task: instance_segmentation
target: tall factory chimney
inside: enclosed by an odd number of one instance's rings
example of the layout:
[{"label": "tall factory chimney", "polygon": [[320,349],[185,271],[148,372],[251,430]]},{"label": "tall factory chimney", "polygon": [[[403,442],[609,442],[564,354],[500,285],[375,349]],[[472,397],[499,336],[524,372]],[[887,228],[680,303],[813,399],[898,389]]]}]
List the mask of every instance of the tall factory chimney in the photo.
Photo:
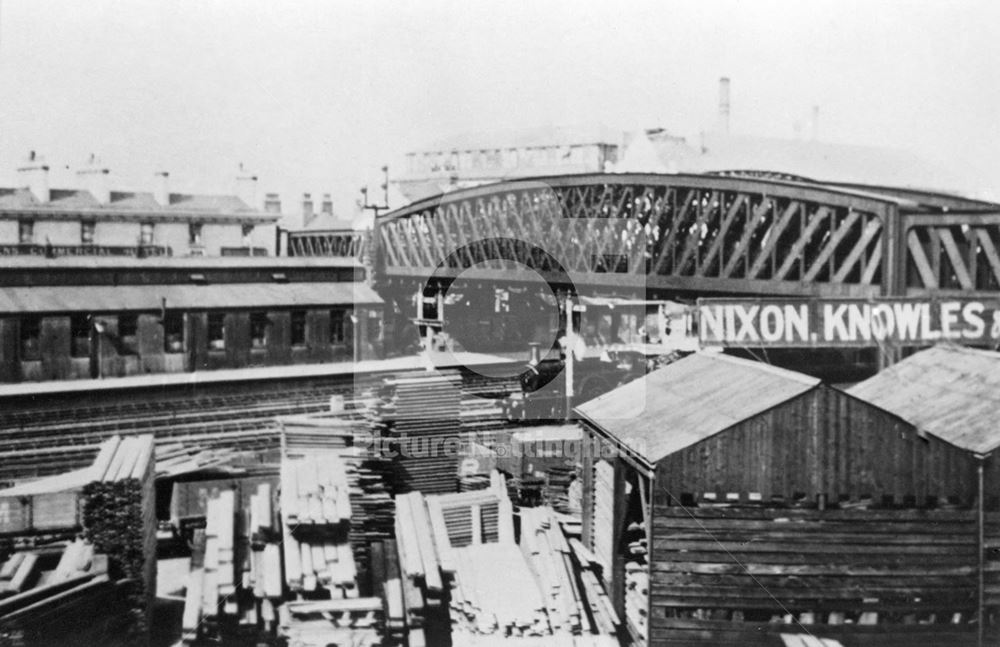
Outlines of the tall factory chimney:
[{"label": "tall factory chimney", "polygon": [[730,108],[730,79],[727,77],[721,77],[719,83],[719,123],[718,130],[722,133],[729,134]]}]

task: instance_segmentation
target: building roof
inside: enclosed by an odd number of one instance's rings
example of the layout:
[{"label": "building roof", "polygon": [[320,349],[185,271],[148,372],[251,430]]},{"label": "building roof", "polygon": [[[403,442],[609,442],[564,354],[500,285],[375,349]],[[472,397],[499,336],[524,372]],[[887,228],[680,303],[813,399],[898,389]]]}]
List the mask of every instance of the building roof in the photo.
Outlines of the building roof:
[{"label": "building roof", "polygon": [[821,383],[818,379],[763,363],[713,353],[699,352],[663,367],[580,406],[575,409],[593,424],[614,437],[651,464],[727,429],[740,422],[809,391]]},{"label": "building roof", "polygon": [[100,269],[133,269],[137,270],[156,269],[180,269],[184,270],[209,269],[226,269],[230,268],[251,269],[341,268],[362,267],[361,262],[353,257],[228,256],[153,256],[142,258],[131,256],[105,256],[89,255],[48,257],[28,254],[22,255],[3,256],[0,262],[4,269],[79,269],[83,270]]},{"label": "building roof", "polygon": [[165,298],[168,309],[195,309],[291,307],[382,304],[382,300],[370,287],[362,283],[340,282],[319,282],[215,284],[205,285],[190,284],[95,286],[17,287],[0,288],[0,313],[159,311]]},{"label": "building roof", "polygon": [[527,128],[499,130],[487,132],[464,133],[442,139],[422,147],[412,153],[542,147],[590,145],[598,144],[621,145],[623,135],[620,130],[613,129],[601,124],[582,124],[584,125],[561,126],[551,125]]},{"label": "building roof", "polygon": [[152,217],[191,216],[235,218],[252,220],[277,221],[281,215],[258,211],[235,195],[188,194],[169,193],[168,204],[160,204],[150,192],[111,191],[109,203],[101,204],[89,191],[81,189],[50,189],[50,201],[42,203],[28,188],[0,188],[0,212],[12,212],[54,216],[69,213],[74,216],[86,215],[96,217],[134,214]]},{"label": "building roof", "polygon": [[918,352],[849,389],[848,393],[898,415],[921,430],[966,450],[986,455],[1000,446],[1000,425],[997,418],[1000,413],[1000,353],[953,346],[941,345]]},{"label": "building roof", "polygon": [[[820,182],[833,182],[935,189],[953,189],[962,185],[959,177],[951,175],[947,170],[906,151],[872,146],[847,145],[829,142],[707,132],[703,134],[700,142],[691,143],[679,142],[674,138],[650,137],[650,141],[658,151],[661,163],[673,172],[701,173],[734,170],[756,170],[792,174]],[[629,161],[627,149],[623,161]]]}]

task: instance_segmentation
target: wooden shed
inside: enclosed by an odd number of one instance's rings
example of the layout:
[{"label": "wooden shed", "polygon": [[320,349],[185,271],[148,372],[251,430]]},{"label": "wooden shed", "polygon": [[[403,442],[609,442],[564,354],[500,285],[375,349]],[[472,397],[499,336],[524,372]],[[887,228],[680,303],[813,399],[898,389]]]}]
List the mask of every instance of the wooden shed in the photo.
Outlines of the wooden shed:
[{"label": "wooden shed", "polygon": [[802,374],[720,354],[696,353],[578,407],[578,413],[595,442],[584,461],[584,541],[601,564],[614,601],[637,644],[781,645],[780,633],[807,633],[841,640],[844,645],[939,644],[946,641],[975,645],[979,559],[977,548],[977,468],[974,456],[884,409]]}]

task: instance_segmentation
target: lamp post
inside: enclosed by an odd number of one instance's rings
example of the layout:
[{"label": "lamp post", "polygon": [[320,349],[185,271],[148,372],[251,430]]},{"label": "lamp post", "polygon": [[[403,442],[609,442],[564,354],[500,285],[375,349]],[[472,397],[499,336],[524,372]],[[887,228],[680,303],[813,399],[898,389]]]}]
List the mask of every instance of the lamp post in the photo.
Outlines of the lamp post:
[{"label": "lamp post", "polygon": [[384,166],[380,167],[383,174],[383,182],[380,187],[383,191],[383,200],[381,205],[368,203],[368,187],[365,186],[360,189],[363,200],[362,208],[366,210],[373,210],[376,220],[379,214],[379,211],[386,210],[390,208],[388,204],[388,166]]}]

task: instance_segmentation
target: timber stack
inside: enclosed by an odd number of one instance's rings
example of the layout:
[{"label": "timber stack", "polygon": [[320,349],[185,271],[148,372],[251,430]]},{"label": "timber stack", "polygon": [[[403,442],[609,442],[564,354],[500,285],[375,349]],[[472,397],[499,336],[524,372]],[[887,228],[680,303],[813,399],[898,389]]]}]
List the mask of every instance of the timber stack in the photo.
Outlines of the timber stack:
[{"label": "timber stack", "polygon": [[[453,644],[470,645],[506,644],[539,645],[555,639],[574,645],[616,645],[619,621],[598,577],[599,569],[591,555],[572,546],[580,541],[566,535],[558,514],[549,508],[520,509],[520,545],[516,538],[513,509],[503,477],[494,471],[489,489],[456,494],[424,496],[416,492],[397,496],[397,570],[390,555],[386,560],[385,591],[388,624],[407,628],[408,645],[438,644],[437,637],[447,632]],[[447,616],[448,628],[440,626]]]},{"label": "timber stack", "polygon": [[84,537],[92,543],[96,551],[108,555],[110,578],[115,581],[127,580],[126,594],[129,601],[131,624],[127,633],[136,644],[148,642],[150,620],[156,589],[156,513],[154,476],[155,462],[154,439],[152,435],[119,438],[115,436],[104,442],[88,472],[89,482],[83,489],[82,514]]},{"label": "timber stack", "polygon": [[0,645],[7,647],[26,645],[121,645],[132,644],[126,631],[129,615],[122,585],[109,579],[107,556],[95,553],[93,545],[80,539],[64,544],[55,544],[14,553],[0,563]]},{"label": "timber stack", "polygon": [[456,371],[443,374],[428,374],[417,377],[401,376],[385,379],[378,393],[378,397],[369,409],[374,435],[378,438],[391,439],[397,448],[396,462],[396,490],[400,492],[419,491],[427,493],[454,492],[457,486],[458,446],[460,437],[461,377]]},{"label": "timber stack", "polygon": [[281,514],[283,525],[286,583],[292,592],[315,592],[319,586],[326,589],[333,598],[358,597],[355,563],[349,537],[352,512],[346,469],[339,457],[333,454],[297,460],[284,459],[282,463],[281,482]]}]

